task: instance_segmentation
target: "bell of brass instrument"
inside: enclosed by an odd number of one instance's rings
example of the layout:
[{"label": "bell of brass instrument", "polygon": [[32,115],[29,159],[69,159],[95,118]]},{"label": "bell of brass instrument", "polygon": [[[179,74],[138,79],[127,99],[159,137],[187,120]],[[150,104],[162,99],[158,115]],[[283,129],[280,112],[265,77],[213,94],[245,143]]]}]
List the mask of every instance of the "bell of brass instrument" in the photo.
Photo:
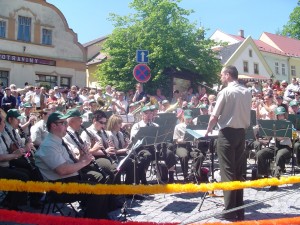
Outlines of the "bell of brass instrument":
[{"label": "bell of brass instrument", "polygon": [[99,109],[105,106],[105,100],[103,98],[99,97],[97,99],[97,103],[99,107]]},{"label": "bell of brass instrument", "polygon": [[136,109],[131,112],[131,114],[135,115],[140,112],[142,108],[144,105],[143,103],[139,103],[139,105]]},{"label": "bell of brass instrument", "polygon": [[169,106],[169,108],[165,110],[166,113],[171,112],[172,112],[178,108],[179,106],[179,101],[178,101],[174,104]]}]

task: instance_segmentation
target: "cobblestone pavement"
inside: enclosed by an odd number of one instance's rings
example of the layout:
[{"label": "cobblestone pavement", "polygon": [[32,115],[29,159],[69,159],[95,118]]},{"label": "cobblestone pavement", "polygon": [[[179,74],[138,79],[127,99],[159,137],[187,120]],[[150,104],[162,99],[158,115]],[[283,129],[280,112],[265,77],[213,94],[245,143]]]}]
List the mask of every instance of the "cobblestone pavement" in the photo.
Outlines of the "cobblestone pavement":
[{"label": "cobblestone pavement", "polygon": [[[182,194],[165,194],[149,195],[146,200],[126,200],[128,206],[126,219],[134,221],[170,222],[180,222],[184,223],[195,222],[210,222],[221,221],[212,216],[222,211],[223,207],[223,197],[209,197],[205,198],[202,206],[199,212],[199,207],[203,193],[194,193],[192,194],[184,193]],[[279,218],[300,216],[300,203],[299,184],[295,184],[293,185],[286,185],[280,186],[278,190],[270,192],[267,187],[259,189],[249,188],[251,189],[245,189],[244,196],[245,204],[254,203],[257,201],[262,201],[255,205],[245,208],[245,220],[260,220],[274,218],[274,219]],[[119,209],[110,213],[111,219],[120,220],[124,219],[124,214],[122,215]],[[217,191],[214,193],[218,196],[222,196],[222,191]],[[267,199],[278,195],[275,199],[269,200]],[[211,216],[210,218],[204,219],[200,218],[206,216]]]},{"label": "cobblestone pavement", "polygon": [[[213,193],[217,196],[207,196],[204,200],[200,210],[199,207],[204,193],[163,194],[147,195],[145,200],[126,199],[127,206],[126,215],[122,214],[120,209],[110,213],[111,218],[115,220],[122,220],[125,216],[127,220],[135,221],[168,222],[188,223],[195,222],[199,222],[203,223],[221,221],[214,217],[222,211],[224,206],[223,203],[223,191],[216,191]],[[300,216],[300,192],[299,190],[300,184],[295,184],[291,185],[282,185],[275,191],[269,191],[269,187],[259,188],[249,188],[244,190],[244,204],[254,204],[245,209],[245,220],[255,220],[274,219]],[[283,176],[290,176],[291,167],[287,167],[287,173]],[[247,177],[251,176],[251,164],[248,169],[248,173]],[[300,176],[298,172],[296,175]]]}]

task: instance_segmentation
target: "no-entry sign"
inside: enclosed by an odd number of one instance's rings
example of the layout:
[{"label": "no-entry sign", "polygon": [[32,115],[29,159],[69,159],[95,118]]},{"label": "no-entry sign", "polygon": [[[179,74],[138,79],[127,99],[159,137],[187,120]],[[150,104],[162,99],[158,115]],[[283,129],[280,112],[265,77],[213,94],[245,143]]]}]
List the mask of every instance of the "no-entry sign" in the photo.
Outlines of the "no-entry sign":
[{"label": "no-entry sign", "polygon": [[145,83],[151,78],[151,73],[150,73],[151,71],[149,67],[145,64],[139,64],[135,66],[133,70],[133,74],[135,78],[138,82]]}]

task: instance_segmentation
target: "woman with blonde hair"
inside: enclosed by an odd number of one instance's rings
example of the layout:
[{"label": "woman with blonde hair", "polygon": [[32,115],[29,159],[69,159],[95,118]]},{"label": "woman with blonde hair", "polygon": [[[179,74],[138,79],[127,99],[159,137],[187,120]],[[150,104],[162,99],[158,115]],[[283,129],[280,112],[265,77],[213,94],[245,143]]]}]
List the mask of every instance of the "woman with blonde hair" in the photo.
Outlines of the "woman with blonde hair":
[{"label": "woman with blonde hair", "polygon": [[[108,119],[107,128],[108,141],[115,147],[116,158],[117,157],[119,161],[124,158],[127,154],[129,143],[129,139],[126,139],[121,131],[123,121],[121,116],[114,114]],[[134,166],[132,158],[128,158],[121,167],[121,170],[125,171],[126,175],[125,182],[125,184],[130,184],[134,183]]]}]

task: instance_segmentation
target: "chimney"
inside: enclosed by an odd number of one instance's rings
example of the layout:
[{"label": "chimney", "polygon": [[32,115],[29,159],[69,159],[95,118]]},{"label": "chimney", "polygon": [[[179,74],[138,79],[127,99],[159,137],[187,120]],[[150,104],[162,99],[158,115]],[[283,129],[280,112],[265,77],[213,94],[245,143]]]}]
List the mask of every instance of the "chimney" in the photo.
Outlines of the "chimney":
[{"label": "chimney", "polygon": [[239,30],[239,31],[238,35],[243,38],[244,38],[244,30],[243,29]]}]

